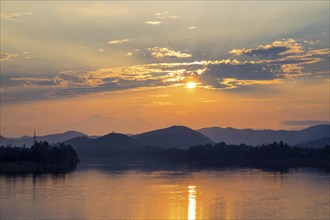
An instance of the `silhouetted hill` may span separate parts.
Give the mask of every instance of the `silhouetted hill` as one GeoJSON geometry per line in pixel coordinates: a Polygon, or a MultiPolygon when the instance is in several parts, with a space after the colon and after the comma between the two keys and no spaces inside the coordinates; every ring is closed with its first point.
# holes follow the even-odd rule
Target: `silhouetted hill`
{"type": "MultiPolygon", "coordinates": [[[[73,138],[83,136],[88,136],[85,134],[80,132],[74,131],[68,131],[63,133],[57,134],[51,134],[43,136],[37,136],[37,141],[45,141],[51,144],[54,143],[62,142],[73,138]]],[[[1,137],[1,143],[0,145],[4,145],[4,146],[9,144],[9,140],[11,140],[13,146],[22,147],[24,144],[27,148],[28,147],[32,146],[33,142],[33,137],[27,136],[23,136],[19,138],[6,138],[2,136],[1,137]]]]}
{"type": "Polygon", "coordinates": [[[215,127],[199,129],[198,131],[211,139],[216,142],[225,142],[229,144],[239,144],[243,143],[251,145],[256,145],[272,143],[275,141],[283,141],[291,145],[295,145],[308,142],[308,141],[321,139],[326,137],[330,137],[330,125],[317,125],[301,130],[297,131],[277,130],[264,130],[242,129],[227,128],[215,127]]]}
{"type": "Polygon", "coordinates": [[[126,135],[117,133],[111,133],[95,139],[93,139],[86,137],[80,137],[69,140],[63,143],[68,144],[74,147],[80,157],[110,157],[117,154],[121,153],[121,154],[125,152],[141,146],[136,140],[126,135]]]}
{"type": "Polygon", "coordinates": [[[166,148],[174,148],[185,149],[192,146],[203,144],[213,143],[214,142],[200,133],[187,127],[181,126],[173,126],[166,128],[152,131],[132,136],[134,138],[144,145],[150,146],[154,146],[166,148]]]}
{"type": "MultiPolygon", "coordinates": [[[[62,142],[76,137],[87,136],[86,134],[80,132],[74,131],[68,131],[61,134],[52,134],[48,135],[38,138],[39,139],[44,139],[49,142],[52,143],[62,142]]],[[[45,140],[41,140],[43,141],[45,140]]]]}
{"type": "Polygon", "coordinates": [[[4,146],[8,144],[9,144],[9,140],[11,140],[1,135],[0,136],[0,146],[4,145],[2,146],[4,146]]]}
{"type": "Polygon", "coordinates": [[[64,141],[64,143],[72,146],[75,148],[79,146],[89,145],[92,144],[93,140],[94,140],[96,139],[92,139],[86,136],[80,136],[82,137],[78,137],[74,138],[64,141]]]}

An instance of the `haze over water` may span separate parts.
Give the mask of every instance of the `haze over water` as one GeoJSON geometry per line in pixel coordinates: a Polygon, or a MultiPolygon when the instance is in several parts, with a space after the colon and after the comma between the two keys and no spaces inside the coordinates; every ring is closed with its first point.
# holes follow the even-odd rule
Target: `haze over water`
{"type": "Polygon", "coordinates": [[[31,175],[23,176],[1,176],[1,219],[126,219],[327,219],[329,215],[329,174],[320,171],[303,169],[286,172],[271,172],[249,169],[190,170],[185,167],[161,166],[157,168],[145,166],[133,170],[132,165],[101,163],[81,164],[77,170],[71,173],[56,176],[48,174],[36,176],[31,175]]]}

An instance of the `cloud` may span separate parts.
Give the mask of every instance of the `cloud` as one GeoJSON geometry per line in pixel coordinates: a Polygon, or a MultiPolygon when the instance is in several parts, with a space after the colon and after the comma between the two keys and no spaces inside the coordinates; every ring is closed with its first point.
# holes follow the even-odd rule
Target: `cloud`
{"type": "Polygon", "coordinates": [[[160,19],[165,18],[167,17],[169,12],[165,11],[166,12],[156,12],[155,15],[158,16],[156,17],[160,19]]]}
{"type": "Polygon", "coordinates": [[[0,60],[0,62],[4,61],[8,61],[13,60],[18,57],[18,54],[5,53],[1,53],[0,60]]]}
{"type": "Polygon", "coordinates": [[[234,49],[228,52],[231,54],[234,54],[242,59],[246,56],[254,58],[255,59],[244,63],[256,64],[253,66],[257,67],[253,72],[259,72],[266,71],[270,77],[277,78],[293,78],[316,75],[324,75],[330,71],[322,70],[318,70],[321,68],[316,68],[311,65],[312,64],[324,62],[328,62],[329,48],[315,49],[305,49],[300,42],[293,39],[282,39],[266,45],[261,45],[254,48],[248,49],[234,49]]]}
{"type": "Polygon", "coordinates": [[[161,106],[168,106],[179,105],[170,101],[154,101],[156,102],[152,102],[152,103],[148,105],[152,107],[161,106]]]}
{"type": "Polygon", "coordinates": [[[54,84],[53,80],[48,78],[32,77],[12,77],[14,78],[10,78],[10,80],[15,82],[16,81],[20,83],[20,82],[24,83],[21,85],[25,88],[38,88],[42,87],[49,88],[52,86],[54,86],[54,84]]]}
{"type": "Polygon", "coordinates": [[[146,50],[150,51],[152,56],[156,58],[162,58],[166,57],[171,58],[187,58],[192,57],[192,55],[187,53],[183,53],[179,51],[175,51],[169,48],[163,47],[165,48],[159,47],[155,47],[153,48],[149,48],[146,50]]]}
{"type": "MultiPolygon", "coordinates": [[[[285,82],[285,81],[301,77],[304,79],[318,78],[322,77],[328,79],[329,71],[328,67],[329,63],[329,48],[313,49],[296,48],[281,50],[282,55],[266,56],[255,56],[253,60],[249,59],[244,59],[244,56],[240,56],[235,59],[228,58],[217,60],[204,60],[189,62],[163,62],[126,66],[114,67],[98,69],[91,71],[81,71],[77,70],[63,71],[48,77],[37,75],[26,77],[19,76],[6,78],[2,76],[2,80],[6,80],[6,92],[5,96],[9,95],[10,91],[23,91],[21,95],[30,95],[32,100],[35,93],[24,92],[24,88],[36,89],[40,89],[44,90],[48,97],[74,96],[83,94],[113,92],[120,92],[179,86],[184,86],[187,80],[192,78],[199,84],[199,88],[218,90],[226,90],[239,91],[240,88],[253,88],[262,90],[263,88],[274,87],[285,82]]],[[[156,47],[146,49],[155,58],[188,58],[192,55],[164,47],[156,47]]],[[[295,41],[291,40],[285,43],[272,43],[267,45],[290,45],[295,41]]],[[[13,92],[12,96],[19,96],[18,93],[13,92]]],[[[265,44],[256,48],[265,47],[265,44]]]]}
{"type": "Polygon", "coordinates": [[[303,46],[295,40],[293,39],[281,39],[283,40],[279,40],[272,42],[274,43],[263,45],[261,45],[257,47],[248,49],[245,48],[241,49],[234,49],[228,52],[231,54],[235,54],[233,55],[239,56],[243,55],[253,57],[274,58],[278,57],[303,53],[303,46]]]}
{"type": "Polygon", "coordinates": [[[100,85],[104,83],[102,79],[98,78],[96,73],[94,72],[80,71],[63,71],[59,73],[53,78],[53,80],[55,84],[60,86],[61,87],[78,87],[82,86],[95,87],[100,85]]]}
{"type": "Polygon", "coordinates": [[[158,25],[162,23],[162,21],[147,21],[144,23],[148,24],[153,25],[158,25]]]}
{"type": "Polygon", "coordinates": [[[152,97],[161,98],[165,98],[171,96],[168,94],[158,94],[156,95],[149,95],[152,97]]]}
{"type": "Polygon", "coordinates": [[[108,44],[112,45],[119,44],[131,41],[135,40],[133,39],[122,39],[120,40],[114,40],[108,41],[108,44]]]}
{"type": "Polygon", "coordinates": [[[244,102],[278,102],[283,101],[282,99],[268,98],[243,98],[245,99],[240,99],[237,101],[244,102]]]}
{"type": "Polygon", "coordinates": [[[282,82],[282,80],[281,79],[263,80],[242,80],[235,78],[225,78],[218,82],[220,86],[225,86],[225,88],[236,88],[240,86],[244,86],[259,85],[268,85],[281,84],[282,82]]]}
{"type": "Polygon", "coordinates": [[[2,18],[3,18],[7,20],[16,20],[14,19],[22,16],[29,16],[34,14],[30,12],[23,12],[21,13],[2,13],[0,14],[2,18]]]}
{"type": "Polygon", "coordinates": [[[25,77],[12,77],[8,79],[12,86],[6,88],[6,92],[1,99],[7,102],[14,102],[38,99],[57,98],[75,96],[80,96],[85,94],[98,93],[112,93],[149,90],[159,88],[179,86],[183,86],[182,82],[185,78],[187,74],[191,74],[195,71],[199,71],[200,64],[194,63],[162,63],[158,64],[146,64],[133,66],[106,68],[93,71],[62,71],[50,77],[41,76],[25,77]]]}
{"type": "Polygon", "coordinates": [[[126,53],[127,56],[132,56],[134,54],[131,52],[126,53]]]}
{"type": "Polygon", "coordinates": [[[50,87],[57,88],[61,88],[88,87],[95,87],[100,85],[103,84],[103,80],[95,76],[95,72],[81,71],[61,71],[53,77],[48,78],[36,77],[16,77],[10,78],[10,80],[15,81],[21,81],[25,87],[34,88],[50,87]]]}
{"type": "Polygon", "coordinates": [[[303,41],[305,44],[314,45],[315,45],[315,44],[320,42],[320,40],[305,40],[303,41]]]}
{"type": "Polygon", "coordinates": [[[0,60],[0,62],[7,61],[11,61],[23,59],[35,59],[39,57],[34,56],[30,56],[28,51],[23,51],[23,52],[19,54],[17,53],[18,54],[8,53],[1,53],[0,60]]]}
{"type": "Polygon", "coordinates": [[[153,25],[157,25],[161,24],[167,19],[178,19],[181,17],[174,15],[171,14],[167,11],[163,12],[156,12],[155,15],[155,20],[149,20],[145,22],[146,24],[153,25]]]}
{"type": "Polygon", "coordinates": [[[167,11],[164,12],[156,12],[155,14],[157,19],[170,19],[168,18],[173,19],[177,19],[181,17],[174,15],[172,15],[167,11]]]}
{"type": "Polygon", "coordinates": [[[193,26],[189,26],[191,27],[188,27],[188,29],[193,30],[197,28],[198,27],[193,26]]]}
{"type": "Polygon", "coordinates": [[[217,102],[217,100],[211,99],[201,99],[199,100],[203,103],[213,103],[217,102]]]}
{"type": "Polygon", "coordinates": [[[311,126],[323,124],[330,124],[330,121],[320,120],[288,120],[286,121],[282,121],[281,124],[289,126],[311,126]]]}

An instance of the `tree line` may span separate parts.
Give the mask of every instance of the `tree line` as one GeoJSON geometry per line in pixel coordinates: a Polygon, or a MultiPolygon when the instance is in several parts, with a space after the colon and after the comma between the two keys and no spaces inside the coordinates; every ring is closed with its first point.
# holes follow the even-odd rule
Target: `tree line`
{"type": "Polygon", "coordinates": [[[281,141],[259,146],[254,146],[242,144],[240,145],[227,144],[223,142],[215,144],[209,144],[193,146],[186,149],[171,148],[167,149],[159,147],[141,146],[128,148],[112,147],[104,148],[102,152],[95,152],[93,151],[94,145],[89,148],[91,152],[83,154],[85,158],[117,158],[121,158],[127,161],[134,159],[148,159],[165,160],[182,163],[187,163],[192,165],[201,166],[237,167],[274,168],[308,167],[314,167],[330,169],[330,146],[326,146],[323,148],[312,148],[292,147],[281,141]]]}
{"type": "Polygon", "coordinates": [[[230,166],[237,167],[252,167],[277,168],[284,167],[282,168],[299,167],[313,167],[326,168],[330,169],[330,146],[328,145],[323,148],[311,148],[291,147],[281,141],[280,143],[274,142],[275,143],[259,146],[249,146],[244,144],[238,145],[228,145],[223,142],[216,144],[199,145],[197,146],[191,147],[187,150],[172,149],[164,150],[160,156],[172,160],[180,160],[199,165],[208,166],[221,166],[226,167],[230,166]]]}
{"type": "MultiPolygon", "coordinates": [[[[197,145],[184,150],[175,148],[165,149],[158,147],[152,147],[144,146],[128,148],[110,148],[101,154],[92,155],[97,158],[125,158],[126,160],[135,159],[150,159],[165,160],[199,166],[236,167],[275,168],[308,167],[314,167],[330,169],[330,146],[328,145],[323,148],[310,148],[292,147],[286,144],[281,141],[270,144],[259,146],[252,146],[243,144],[237,145],[227,144],[223,142],[215,144],[197,145]]],[[[60,144],[57,146],[51,146],[46,142],[35,142],[31,148],[0,147],[0,162],[9,162],[17,164],[27,162],[36,164],[40,167],[74,167],[79,161],[76,151],[70,145],[60,144]]]]}
{"type": "Polygon", "coordinates": [[[35,142],[30,148],[12,147],[8,147],[0,146],[0,163],[2,163],[4,168],[2,169],[9,169],[9,170],[21,167],[24,170],[31,168],[32,169],[45,170],[56,168],[70,169],[76,166],[79,160],[76,152],[71,145],[66,145],[62,143],[56,146],[50,146],[49,143],[44,141],[45,142],[35,142]],[[17,166],[21,164],[23,166],[17,166]]]}

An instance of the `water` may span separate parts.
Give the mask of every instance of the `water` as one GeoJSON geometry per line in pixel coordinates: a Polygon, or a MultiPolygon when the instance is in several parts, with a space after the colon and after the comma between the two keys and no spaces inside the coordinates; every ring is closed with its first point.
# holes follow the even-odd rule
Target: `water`
{"type": "Polygon", "coordinates": [[[287,172],[272,172],[250,169],[235,169],[191,170],[184,166],[121,164],[98,163],[93,162],[86,164],[81,164],[76,171],[68,174],[50,175],[0,176],[1,190],[1,219],[143,219],[300,219],[329,219],[329,173],[313,170],[300,169],[287,172]]]}

